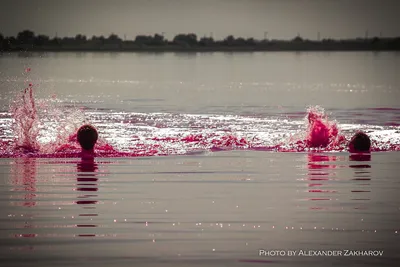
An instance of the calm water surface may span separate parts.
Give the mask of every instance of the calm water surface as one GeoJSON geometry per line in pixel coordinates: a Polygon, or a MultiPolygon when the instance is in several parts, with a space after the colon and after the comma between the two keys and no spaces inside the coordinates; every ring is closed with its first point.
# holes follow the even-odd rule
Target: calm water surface
{"type": "Polygon", "coordinates": [[[349,266],[396,266],[400,258],[400,205],[399,192],[400,96],[400,57],[398,53],[361,53],[135,53],[78,53],[4,54],[0,56],[0,150],[2,157],[0,161],[0,258],[3,266],[212,266],[320,266],[330,264],[349,266]],[[387,150],[366,155],[351,155],[344,150],[325,150],[291,153],[259,151],[271,146],[290,143],[307,134],[306,108],[314,105],[322,106],[331,121],[336,120],[342,133],[348,139],[358,128],[368,132],[376,150],[387,150]],[[40,145],[40,157],[10,153],[10,143],[17,135],[12,129],[13,119],[8,107],[29,83],[33,86],[38,110],[38,141],[40,145]],[[139,157],[97,157],[93,160],[77,158],[61,158],[54,152],[83,121],[93,123],[99,130],[101,142],[123,152],[134,151],[139,157]],[[259,249],[270,250],[354,250],[381,250],[384,256],[317,257],[259,256],[259,249]]]}

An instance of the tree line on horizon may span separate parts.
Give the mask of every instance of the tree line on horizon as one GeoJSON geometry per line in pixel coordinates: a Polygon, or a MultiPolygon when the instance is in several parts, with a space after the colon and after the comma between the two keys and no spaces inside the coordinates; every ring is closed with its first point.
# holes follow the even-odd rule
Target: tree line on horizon
{"type": "Polygon", "coordinates": [[[100,36],[93,36],[89,38],[82,34],[78,34],[74,37],[58,37],[50,38],[49,36],[40,34],[36,36],[33,31],[25,30],[18,33],[17,36],[5,37],[0,33],[0,51],[35,51],[40,50],[44,51],[49,50],[121,50],[169,50],[167,48],[174,50],[192,50],[190,49],[218,50],[247,48],[250,50],[400,50],[400,37],[390,38],[380,38],[376,37],[368,38],[361,38],[337,40],[332,39],[310,40],[297,36],[290,40],[273,40],[265,39],[259,40],[252,38],[235,37],[231,34],[222,40],[215,40],[211,37],[204,36],[199,39],[196,34],[192,33],[184,34],[178,34],[171,40],[167,40],[164,36],[159,34],[149,35],[137,35],[134,40],[124,40],[117,35],[112,33],[108,37],[100,36]]]}

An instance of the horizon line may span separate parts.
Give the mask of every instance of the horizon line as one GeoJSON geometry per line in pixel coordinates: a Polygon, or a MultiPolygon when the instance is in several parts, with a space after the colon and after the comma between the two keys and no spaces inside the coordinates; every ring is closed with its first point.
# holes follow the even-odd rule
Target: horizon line
{"type": "Polygon", "coordinates": [[[0,35],[3,39],[10,38],[17,38],[20,33],[27,32],[32,32],[36,38],[40,36],[47,37],[50,39],[63,39],[67,38],[76,39],[77,36],[85,37],[87,41],[93,39],[94,37],[107,39],[112,36],[116,37],[123,41],[134,41],[138,37],[151,37],[160,36],[165,41],[170,41],[172,42],[175,37],[181,35],[195,35],[196,39],[200,40],[204,38],[209,39],[216,41],[223,41],[232,36],[235,39],[239,39],[259,41],[291,41],[299,38],[304,41],[318,41],[327,40],[340,41],[361,40],[365,40],[377,38],[380,39],[395,39],[400,38],[400,35],[394,36],[384,36],[380,33],[379,35],[371,35],[370,37],[367,30],[364,36],[357,36],[346,38],[322,37],[319,31],[316,38],[308,38],[302,37],[299,33],[291,38],[271,38],[264,35],[264,38],[248,37],[244,37],[236,35],[229,34],[224,37],[219,39],[215,39],[212,32],[210,32],[210,35],[203,35],[201,36],[193,32],[189,32],[185,33],[184,32],[175,34],[173,38],[169,39],[165,37],[166,32],[156,32],[152,34],[138,34],[134,36],[134,39],[128,39],[126,34],[123,34],[123,37],[118,35],[113,32],[107,35],[96,35],[94,34],[90,36],[85,34],[79,33],[75,34],[75,36],[68,36],[68,35],[61,37],[57,33],[52,37],[48,35],[40,33],[36,33],[34,30],[26,29],[20,31],[15,35],[8,35],[10,36],[3,35],[0,31],[0,35]]]}

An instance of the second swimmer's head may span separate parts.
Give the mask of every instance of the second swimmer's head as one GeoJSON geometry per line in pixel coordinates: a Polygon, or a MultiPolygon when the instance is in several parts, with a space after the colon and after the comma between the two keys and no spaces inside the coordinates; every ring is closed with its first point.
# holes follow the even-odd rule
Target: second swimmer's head
{"type": "Polygon", "coordinates": [[[98,138],[98,134],[96,129],[92,126],[87,124],[80,127],[77,133],[77,139],[83,150],[93,150],[98,138]]]}
{"type": "Polygon", "coordinates": [[[368,135],[363,132],[357,132],[352,138],[349,144],[349,152],[354,153],[370,152],[371,144],[370,137],[369,139],[368,135]]]}

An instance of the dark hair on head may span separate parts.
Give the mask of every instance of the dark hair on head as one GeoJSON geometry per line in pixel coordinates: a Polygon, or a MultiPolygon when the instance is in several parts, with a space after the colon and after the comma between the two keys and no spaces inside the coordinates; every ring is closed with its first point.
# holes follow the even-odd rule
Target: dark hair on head
{"type": "Polygon", "coordinates": [[[96,142],[97,142],[98,136],[97,130],[92,126],[87,124],[80,127],[77,133],[77,139],[82,148],[86,150],[91,150],[93,149],[96,142]]]}
{"type": "Polygon", "coordinates": [[[364,134],[366,133],[359,131],[361,132],[357,132],[352,138],[349,145],[350,145],[352,149],[349,149],[357,152],[369,152],[371,147],[371,141],[367,134],[364,134]]]}

